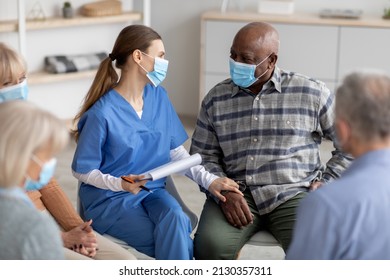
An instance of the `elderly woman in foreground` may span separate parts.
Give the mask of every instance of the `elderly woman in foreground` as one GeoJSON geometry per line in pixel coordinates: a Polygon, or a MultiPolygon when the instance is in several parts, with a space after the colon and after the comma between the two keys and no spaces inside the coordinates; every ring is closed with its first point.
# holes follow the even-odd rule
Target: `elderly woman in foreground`
{"type": "Polygon", "coordinates": [[[0,259],[64,259],[60,232],[54,220],[48,215],[39,212],[25,193],[25,190],[38,189],[47,184],[53,175],[56,164],[54,156],[65,147],[68,141],[69,135],[64,123],[50,113],[39,108],[27,101],[18,100],[0,103],[0,129],[1,133],[0,142],[0,225],[0,259]]]}

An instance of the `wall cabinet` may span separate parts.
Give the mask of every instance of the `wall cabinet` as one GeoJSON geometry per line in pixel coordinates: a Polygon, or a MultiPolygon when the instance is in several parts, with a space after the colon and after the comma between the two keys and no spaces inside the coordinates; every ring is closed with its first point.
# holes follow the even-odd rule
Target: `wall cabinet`
{"type": "Polygon", "coordinates": [[[340,28],[340,40],[339,55],[338,80],[340,81],[345,74],[356,68],[374,68],[381,69],[390,74],[390,20],[389,23],[389,28],[357,27],[346,27],[340,28]]]}
{"type": "Polygon", "coordinates": [[[246,24],[253,21],[265,21],[271,23],[278,31],[280,35],[280,47],[278,63],[280,68],[300,73],[324,81],[331,90],[335,89],[345,74],[352,70],[359,68],[377,68],[390,71],[390,60],[387,53],[390,48],[390,21],[379,19],[346,20],[322,19],[314,15],[303,15],[277,16],[234,12],[224,13],[210,11],[203,14],[201,18],[201,39],[200,84],[199,103],[205,94],[217,83],[229,77],[229,62],[230,49],[234,36],[238,30],[246,24]]]}

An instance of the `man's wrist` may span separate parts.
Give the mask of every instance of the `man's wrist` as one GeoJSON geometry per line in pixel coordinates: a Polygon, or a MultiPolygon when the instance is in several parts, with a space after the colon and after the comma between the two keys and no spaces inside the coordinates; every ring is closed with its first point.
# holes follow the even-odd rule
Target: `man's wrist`
{"type": "MultiPolygon", "coordinates": [[[[236,181],[239,187],[239,189],[242,193],[243,192],[245,191],[247,187],[245,183],[242,181],[236,181]]],[[[231,191],[227,190],[223,190],[219,193],[222,193],[220,194],[224,196],[231,191]]]]}
{"type": "Polygon", "coordinates": [[[223,190],[219,193],[222,193],[220,194],[224,196],[231,191],[227,190],[223,190]]]}

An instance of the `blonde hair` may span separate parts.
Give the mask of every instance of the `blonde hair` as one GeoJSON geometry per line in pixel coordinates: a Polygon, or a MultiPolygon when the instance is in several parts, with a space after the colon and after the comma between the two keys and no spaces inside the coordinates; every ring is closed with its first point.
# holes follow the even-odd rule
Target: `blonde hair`
{"type": "MultiPolygon", "coordinates": [[[[125,65],[129,55],[130,55],[137,49],[144,52],[148,49],[154,40],[161,40],[161,36],[151,28],[143,25],[130,25],[121,30],[117,38],[112,51],[109,56],[101,62],[93,82],[84,100],[80,110],[75,117],[73,121],[75,125],[81,117],[89,108],[93,106],[96,101],[108,91],[114,87],[117,83],[119,78],[117,73],[112,64],[115,60],[115,65],[118,69],[122,69],[125,65]]],[[[78,139],[78,129],[72,131],[72,132],[77,142],[78,139]]]]}
{"type": "Polygon", "coordinates": [[[26,72],[27,68],[26,63],[22,56],[20,55],[14,50],[9,47],[4,43],[0,43],[0,85],[2,85],[6,82],[10,80],[18,80],[21,74],[26,72]]]}
{"type": "Polygon", "coordinates": [[[44,149],[48,150],[51,155],[54,155],[63,149],[69,141],[69,133],[64,122],[49,112],[41,109],[28,101],[16,100],[0,103],[0,129],[1,133],[0,142],[0,187],[11,187],[19,185],[26,173],[31,156],[35,153],[44,149]]]}

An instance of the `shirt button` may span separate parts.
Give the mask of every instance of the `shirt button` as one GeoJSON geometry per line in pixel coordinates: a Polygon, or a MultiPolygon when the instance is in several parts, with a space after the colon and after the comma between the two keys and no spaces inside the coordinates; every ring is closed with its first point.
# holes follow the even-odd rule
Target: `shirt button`
{"type": "Polygon", "coordinates": [[[250,157],[250,160],[253,161],[254,159],[254,157],[250,157]]]}
{"type": "Polygon", "coordinates": [[[252,180],[252,176],[248,176],[248,179],[251,180],[252,180]]]}
{"type": "Polygon", "coordinates": [[[259,99],[259,97],[256,97],[255,100],[258,101],[259,99]]]}
{"type": "Polygon", "coordinates": [[[290,122],[290,121],[286,121],[286,122],[289,126],[290,122]]]}
{"type": "Polygon", "coordinates": [[[254,138],[253,141],[256,142],[259,140],[256,138],[254,138]]]}
{"type": "Polygon", "coordinates": [[[258,118],[259,117],[254,117],[254,121],[255,119],[257,122],[258,118]]]}

